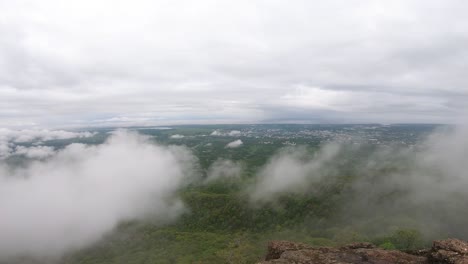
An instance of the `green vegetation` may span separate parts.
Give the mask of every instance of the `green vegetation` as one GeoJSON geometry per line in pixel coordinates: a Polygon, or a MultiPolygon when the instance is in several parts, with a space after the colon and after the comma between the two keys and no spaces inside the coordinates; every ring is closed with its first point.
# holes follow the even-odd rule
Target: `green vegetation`
{"type": "MultiPolygon", "coordinates": [[[[140,133],[151,136],[154,141],[160,144],[188,146],[200,162],[200,173],[204,178],[210,165],[218,159],[227,159],[240,162],[245,165],[242,175],[238,178],[219,179],[208,184],[200,182],[193,183],[179,192],[188,210],[174,222],[164,224],[152,222],[134,222],[122,223],[117,230],[92,247],[67,255],[63,261],[68,264],[135,263],[255,263],[263,258],[268,240],[292,240],[318,246],[332,246],[361,241],[372,242],[385,249],[415,249],[423,246],[428,242],[414,226],[414,221],[404,218],[404,214],[396,214],[393,219],[380,218],[376,208],[368,208],[365,204],[358,207],[350,207],[348,200],[368,194],[352,192],[354,181],[365,178],[370,183],[368,191],[372,194],[372,183],[401,170],[411,162],[407,160],[383,160],[382,165],[364,173],[361,169],[374,152],[377,146],[370,144],[357,149],[348,143],[342,152],[328,167],[332,168],[321,181],[312,184],[304,191],[278,195],[274,201],[253,205],[246,193],[246,187],[255,181],[255,175],[278,150],[289,144],[303,145],[312,156],[324,142],[320,138],[300,136],[277,136],[259,137],[254,133],[276,133],[277,126],[266,127],[272,131],[250,132],[249,126],[222,126],[222,131],[243,130],[238,136],[209,136],[218,126],[190,126],[163,130],[141,129],[140,133]],[[226,144],[239,138],[245,143],[242,147],[231,149],[225,148],[226,144]],[[184,137],[170,138],[176,134],[184,137]]],[[[387,208],[390,201],[405,191],[389,189],[372,197],[378,197],[376,204],[387,208]]],[[[103,141],[106,136],[101,133],[87,141],[97,143],[103,141]]],[[[393,141],[391,131],[379,138],[380,142],[393,141]]],[[[290,134],[307,129],[302,126],[287,127],[290,134]]],[[[403,133],[417,133],[403,126],[403,133]]],[[[334,127],[338,134],[342,127],[334,127]]],[[[414,138],[405,138],[414,144],[414,138]]],[[[52,142],[58,146],[63,142],[52,142]]]]}

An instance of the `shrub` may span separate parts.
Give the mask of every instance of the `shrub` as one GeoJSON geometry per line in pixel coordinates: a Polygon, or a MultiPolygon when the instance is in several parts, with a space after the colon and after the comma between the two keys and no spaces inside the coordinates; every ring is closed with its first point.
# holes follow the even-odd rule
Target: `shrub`
{"type": "Polygon", "coordinates": [[[395,250],[396,248],[394,244],[392,242],[388,241],[386,242],[385,242],[379,245],[380,248],[387,250],[395,250]]]}
{"type": "Polygon", "coordinates": [[[402,229],[395,231],[390,238],[390,242],[394,244],[397,249],[401,249],[406,250],[416,249],[422,245],[422,238],[420,232],[416,230],[412,229],[402,229]]]}

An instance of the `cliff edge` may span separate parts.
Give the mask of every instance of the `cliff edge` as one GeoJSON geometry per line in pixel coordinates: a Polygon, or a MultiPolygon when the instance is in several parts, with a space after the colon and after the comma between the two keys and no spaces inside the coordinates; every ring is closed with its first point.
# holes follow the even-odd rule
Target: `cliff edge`
{"type": "Polygon", "coordinates": [[[448,239],[435,241],[434,240],[432,248],[428,249],[408,252],[393,250],[386,250],[378,248],[374,245],[369,243],[357,243],[337,248],[329,247],[313,247],[305,244],[286,241],[271,241],[268,246],[268,252],[264,260],[261,264],[307,264],[311,263],[316,264],[344,264],[351,263],[388,264],[392,263],[407,264],[468,264],[468,242],[456,239],[448,239]]]}

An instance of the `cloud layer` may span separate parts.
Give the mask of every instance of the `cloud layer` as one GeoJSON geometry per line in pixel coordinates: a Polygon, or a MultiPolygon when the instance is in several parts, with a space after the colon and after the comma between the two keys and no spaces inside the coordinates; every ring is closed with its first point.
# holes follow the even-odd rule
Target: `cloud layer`
{"type": "MultiPolygon", "coordinates": [[[[175,196],[175,192],[189,181],[193,170],[194,158],[187,149],[180,147],[163,147],[152,144],[142,136],[124,131],[117,131],[105,143],[97,146],[89,146],[81,144],[72,144],[45,160],[33,162],[24,168],[10,168],[5,165],[0,165],[0,213],[2,219],[0,223],[0,259],[21,255],[46,256],[56,256],[71,250],[78,249],[97,241],[114,228],[122,221],[149,217],[161,223],[171,220],[180,214],[184,208],[182,202],[175,196]]],[[[45,149],[37,150],[31,154],[43,153],[45,149]]]]}
{"type": "Polygon", "coordinates": [[[383,1],[361,0],[352,2],[335,0],[323,2],[313,1],[193,1],[182,0],[170,1],[96,1],[84,0],[69,5],[57,0],[33,1],[1,1],[0,9],[5,11],[0,22],[0,114],[0,126],[59,126],[193,123],[276,122],[291,120],[310,122],[450,122],[465,108],[468,95],[468,81],[464,78],[468,60],[467,2],[459,0],[440,1],[412,0],[383,1]]]}

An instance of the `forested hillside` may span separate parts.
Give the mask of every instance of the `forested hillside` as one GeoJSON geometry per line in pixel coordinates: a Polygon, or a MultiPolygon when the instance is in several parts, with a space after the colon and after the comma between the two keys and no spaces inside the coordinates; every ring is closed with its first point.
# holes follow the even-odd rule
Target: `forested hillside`
{"type": "MultiPolygon", "coordinates": [[[[331,140],[300,135],[308,128],[291,126],[278,128],[266,127],[273,132],[259,131],[248,127],[222,127],[226,134],[206,136],[215,131],[212,127],[184,127],[168,130],[139,131],[153,136],[154,141],[164,144],[186,145],[192,149],[200,165],[197,179],[179,191],[186,210],[173,222],[162,223],[150,218],[146,221],[130,221],[120,224],[119,228],[92,247],[67,255],[65,263],[253,263],[263,258],[268,240],[287,239],[319,246],[341,245],[351,242],[368,241],[387,249],[414,249],[427,246],[432,238],[448,236],[451,228],[428,231],[422,222],[435,208],[429,208],[423,203],[417,206],[406,203],[405,197],[409,197],[411,190],[387,180],[406,173],[412,173],[414,157],[422,148],[421,142],[434,127],[405,127],[371,129],[352,127],[351,133],[341,127],[330,127],[334,130],[331,140]],[[265,167],[276,163],[290,167],[289,159],[293,159],[303,166],[315,165],[301,173],[306,174],[298,185],[288,185],[288,179],[298,173],[294,168],[282,171],[285,188],[278,187],[271,193],[257,186],[265,167]],[[226,171],[218,173],[215,179],[206,180],[213,172],[213,164],[221,159],[229,161],[242,169],[234,171],[225,164],[220,167],[226,171]],[[242,140],[243,146],[235,148],[226,148],[226,144],[237,138],[242,140]],[[339,149],[332,154],[323,153],[329,144],[337,144],[339,149]],[[259,196],[254,196],[254,192],[264,192],[259,196]],[[263,133],[262,138],[254,133],[263,133]],[[292,158],[287,155],[299,155],[292,158]],[[175,137],[170,135],[185,135],[175,137]]],[[[321,130],[329,132],[330,128],[307,129],[317,132],[321,130]]],[[[278,180],[265,178],[264,184],[278,180]]]]}

